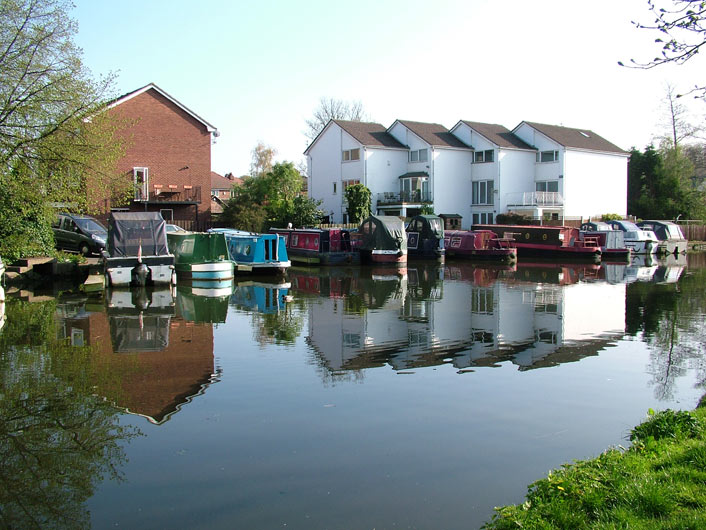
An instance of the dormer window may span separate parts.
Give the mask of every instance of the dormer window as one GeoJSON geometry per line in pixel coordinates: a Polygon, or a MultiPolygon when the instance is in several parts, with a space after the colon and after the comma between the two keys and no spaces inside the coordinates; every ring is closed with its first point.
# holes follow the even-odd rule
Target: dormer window
{"type": "Polygon", "coordinates": [[[357,148],[356,149],[344,150],[342,153],[342,160],[345,161],[355,161],[360,160],[360,150],[361,149],[357,148]]]}
{"type": "Polygon", "coordinates": [[[474,163],[479,163],[494,162],[494,150],[490,149],[492,150],[478,151],[474,152],[474,163]]]}
{"type": "Polygon", "coordinates": [[[428,156],[427,149],[420,149],[411,151],[410,152],[409,162],[425,162],[428,160],[428,156]]]}
{"type": "Polygon", "coordinates": [[[536,162],[542,163],[549,162],[554,162],[559,161],[559,151],[555,150],[551,150],[547,151],[536,152],[536,162]]]}

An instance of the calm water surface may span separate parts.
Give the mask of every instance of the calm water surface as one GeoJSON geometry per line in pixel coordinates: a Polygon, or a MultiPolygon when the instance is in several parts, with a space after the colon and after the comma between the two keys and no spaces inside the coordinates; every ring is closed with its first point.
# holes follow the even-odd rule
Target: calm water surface
{"type": "Polygon", "coordinates": [[[626,444],[628,432],[651,408],[693,408],[706,390],[704,331],[706,258],[700,253],[668,262],[594,266],[520,263],[517,268],[478,268],[454,261],[442,266],[411,262],[406,270],[358,268],[293,269],[282,282],[243,281],[221,291],[179,286],[176,291],[115,291],[91,298],[76,290],[9,293],[0,340],[0,525],[9,527],[126,528],[477,528],[492,516],[494,506],[522,501],[528,484],[567,461],[595,456],[611,445],[626,444]]]}

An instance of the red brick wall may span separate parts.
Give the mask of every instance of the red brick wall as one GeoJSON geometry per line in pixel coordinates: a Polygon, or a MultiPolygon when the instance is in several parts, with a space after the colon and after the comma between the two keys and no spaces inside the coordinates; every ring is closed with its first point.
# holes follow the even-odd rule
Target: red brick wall
{"type": "MultiPolygon", "coordinates": [[[[179,191],[184,190],[184,185],[201,188],[201,202],[198,206],[199,221],[205,221],[210,217],[211,159],[211,135],[204,125],[154,90],[149,90],[122,103],[110,110],[137,123],[124,132],[128,147],[124,157],[118,164],[118,170],[131,180],[134,167],[149,167],[149,192],[155,191],[154,184],[161,184],[164,191],[171,185],[176,185],[179,191]]],[[[166,200],[164,205],[150,205],[149,210],[154,211],[163,208],[174,209],[175,218],[195,218],[195,206],[189,207],[170,205],[166,200]]]]}

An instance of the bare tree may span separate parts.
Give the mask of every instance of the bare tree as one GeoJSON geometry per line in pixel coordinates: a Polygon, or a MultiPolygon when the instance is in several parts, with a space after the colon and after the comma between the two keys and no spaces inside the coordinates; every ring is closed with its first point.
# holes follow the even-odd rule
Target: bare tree
{"type": "Polygon", "coordinates": [[[257,177],[263,175],[271,171],[273,167],[274,159],[277,153],[276,149],[261,142],[258,143],[251,152],[251,157],[250,176],[257,177]]]}
{"type": "Polygon", "coordinates": [[[366,114],[360,101],[347,102],[342,100],[331,98],[322,97],[317,108],[313,111],[313,115],[311,119],[306,120],[307,129],[304,133],[308,139],[313,141],[331,119],[336,119],[354,121],[364,121],[369,119],[366,114]]]}
{"type": "MultiPolygon", "coordinates": [[[[662,46],[660,55],[647,62],[641,62],[631,59],[631,67],[650,69],[666,63],[682,64],[694,57],[706,43],[706,0],[671,0],[671,8],[658,6],[658,0],[647,0],[649,9],[655,17],[654,22],[645,24],[633,21],[637,28],[661,32],[661,36],[654,40],[662,46]]],[[[696,85],[687,93],[696,93],[695,97],[706,98],[706,85],[696,85]]],[[[618,63],[624,66],[622,62],[618,63]]]]}
{"type": "Polygon", "coordinates": [[[663,120],[661,125],[670,132],[662,137],[670,139],[672,146],[676,149],[681,145],[683,140],[696,138],[703,129],[703,127],[692,123],[689,116],[689,111],[684,104],[678,100],[679,97],[672,85],[666,84],[666,93],[664,99],[664,112],[663,120]]]}

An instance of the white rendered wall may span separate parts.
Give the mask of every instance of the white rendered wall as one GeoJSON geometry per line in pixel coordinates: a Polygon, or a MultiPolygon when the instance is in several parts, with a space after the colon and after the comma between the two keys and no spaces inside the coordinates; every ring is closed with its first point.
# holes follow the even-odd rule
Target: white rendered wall
{"type": "Polygon", "coordinates": [[[469,150],[435,148],[432,152],[433,173],[431,179],[430,189],[432,190],[435,214],[458,214],[462,216],[462,228],[469,229],[472,223],[471,214],[471,164],[473,152],[469,150]]]}
{"type": "Polygon", "coordinates": [[[341,139],[343,131],[337,124],[331,123],[323,132],[309,151],[308,156],[309,187],[308,192],[310,198],[323,201],[321,208],[328,214],[333,210],[335,219],[338,213],[338,222],[340,222],[340,215],[341,158],[342,148],[341,139]],[[337,194],[333,194],[333,182],[337,182],[337,194]]]}
{"type": "Polygon", "coordinates": [[[408,151],[404,149],[392,149],[368,147],[365,149],[366,155],[366,178],[364,184],[371,190],[371,209],[374,214],[376,211],[376,203],[378,194],[386,192],[399,193],[400,189],[399,176],[407,172],[408,158],[408,151]]]}
{"type": "Polygon", "coordinates": [[[499,214],[508,212],[508,200],[512,198],[512,194],[516,194],[522,192],[531,192],[535,191],[534,169],[536,154],[532,151],[528,151],[507,149],[499,149],[498,160],[499,166],[499,184],[496,184],[497,193],[498,200],[496,206],[498,215],[499,214]]]}

